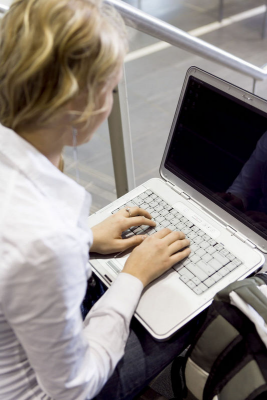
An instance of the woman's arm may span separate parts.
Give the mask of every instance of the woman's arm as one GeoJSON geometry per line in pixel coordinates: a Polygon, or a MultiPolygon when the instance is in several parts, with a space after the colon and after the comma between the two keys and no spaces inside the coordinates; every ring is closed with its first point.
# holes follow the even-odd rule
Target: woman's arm
{"type": "Polygon", "coordinates": [[[10,273],[6,274],[2,296],[5,315],[25,351],[39,383],[44,392],[57,400],[81,400],[93,398],[101,389],[114,369],[117,363],[124,353],[124,346],[128,335],[129,323],[140,296],[143,286],[139,280],[127,274],[122,274],[104,297],[98,303],[87,318],[83,327],[81,316],[80,307],[86,288],[86,273],[85,268],[88,258],[88,246],[80,243],[76,238],[66,234],[59,234],[33,243],[27,248],[20,248],[19,244],[12,254],[12,260],[8,259],[10,273]]]}

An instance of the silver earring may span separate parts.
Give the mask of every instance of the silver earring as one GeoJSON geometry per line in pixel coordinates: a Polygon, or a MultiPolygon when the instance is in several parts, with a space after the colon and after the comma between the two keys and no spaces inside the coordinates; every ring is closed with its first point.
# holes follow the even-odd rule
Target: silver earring
{"type": "Polygon", "coordinates": [[[80,177],[78,161],[77,141],[77,129],[76,129],[72,127],[73,145],[73,154],[74,164],[76,175],[76,179],[77,183],[80,183],[80,177]]]}

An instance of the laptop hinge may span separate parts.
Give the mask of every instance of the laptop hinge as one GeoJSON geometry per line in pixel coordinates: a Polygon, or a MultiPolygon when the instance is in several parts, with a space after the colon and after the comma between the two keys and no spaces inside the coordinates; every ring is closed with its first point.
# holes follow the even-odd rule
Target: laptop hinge
{"type": "Polygon", "coordinates": [[[229,232],[240,240],[245,243],[252,248],[256,248],[256,244],[255,246],[253,242],[252,242],[239,232],[235,229],[232,227],[228,225],[226,228],[229,232]]]}
{"type": "Polygon", "coordinates": [[[176,192],[180,195],[187,200],[190,200],[191,198],[188,194],[183,191],[179,191],[175,185],[169,181],[166,181],[167,184],[176,192]]]}

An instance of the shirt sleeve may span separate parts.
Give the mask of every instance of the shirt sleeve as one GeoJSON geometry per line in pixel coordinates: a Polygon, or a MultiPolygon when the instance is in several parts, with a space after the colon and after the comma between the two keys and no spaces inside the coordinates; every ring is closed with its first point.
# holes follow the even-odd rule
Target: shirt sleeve
{"type": "Polygon", "coordinates": [[[88,247],[81,243],[75,238],[69,235],[59,235],[32,243],[29,248],[17,248],[15,257],[9,261],[10,265],[4,277],[2,298],[5,315],[25,351],[31,365],[35,372],[39,384],[44,391],[55,400],[78,400],[91,399],[101,390],[122,356],[129,331],[129,324],[140,297],[143,287],[142,283],[136,278],[126,273],[122,273],[107,292],[92,309],[83,325],[80,308],[86,289],[86,264],[88,260],[88,247]]]}

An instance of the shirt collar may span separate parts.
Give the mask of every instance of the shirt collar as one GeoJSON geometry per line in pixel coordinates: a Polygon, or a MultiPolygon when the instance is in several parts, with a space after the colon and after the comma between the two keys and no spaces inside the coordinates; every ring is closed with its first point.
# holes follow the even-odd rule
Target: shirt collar
{"type": "Polygon", "coordinates": [[[28,178],[43,195],[52,200],[57,202],[63,212],[62,207],[69,215],[73,222],[84,225],[85,220],[88,216],[91,203],[91,197],[87,191],[81,186],[65,175],[57,168],[41,153],[33,146],[12,130],[0,125],[0,153],[21,173],[28,178]]]}

